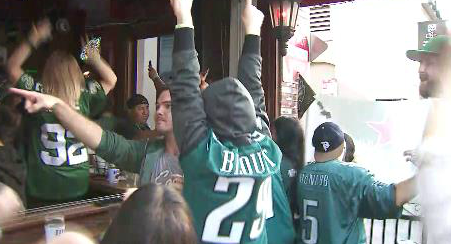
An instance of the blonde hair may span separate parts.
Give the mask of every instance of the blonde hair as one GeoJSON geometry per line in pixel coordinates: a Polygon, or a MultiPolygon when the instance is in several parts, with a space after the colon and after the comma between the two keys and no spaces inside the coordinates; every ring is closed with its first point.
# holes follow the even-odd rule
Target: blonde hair
{"type": "Polygon", "coordinates": [[[84,87],[84,78],[81,70],[75,58],[69,53],[62,51],[54,51],[49,58],[48,58],[44,67],[42,79],[44,93],[52,95],[61,99],[72,107],[75,107],[80,96],[82,87],[84,87]]]}

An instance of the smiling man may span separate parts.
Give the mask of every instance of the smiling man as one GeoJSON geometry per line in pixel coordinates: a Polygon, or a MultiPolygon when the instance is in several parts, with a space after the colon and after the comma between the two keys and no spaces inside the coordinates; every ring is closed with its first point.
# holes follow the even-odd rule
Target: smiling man
{"type": "Polygon", "coordinates": [[[418,50],[408,50],[406,53],[407,58],[411,59],[411,60],[420,62],[419,70],[418,71],[421,82],[419,88],[419,92],[422,98],[434,98],[441,97],[443,89],[443,85],[440,78],[442,72],[441,68],[444,65],[441,65],[441,61],[443,58],[444,49],[450,45],[450,37],[443,35],[439,35],[431,39],[418,50]]]}
{"type": "Polygon", "coordinates": [[[139,94],[135,94],[127,100],[127,118],[119,122],[115,131],[119,134],[123,136],[127,139],[136,139],[134,140],[146,139],[151,134],[151,130],[147,123],[149,116],[149,103],[147,99],[143,95],[139,94]]]}

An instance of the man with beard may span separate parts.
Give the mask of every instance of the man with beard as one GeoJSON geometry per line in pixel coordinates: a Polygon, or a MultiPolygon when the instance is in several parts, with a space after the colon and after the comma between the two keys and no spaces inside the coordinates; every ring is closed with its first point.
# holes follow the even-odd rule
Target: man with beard
{"type": "Polygon", "coordinates": [[[449,243],[451,236],[451,224],[449,220],[449,214],[451,211],[451,194],[449,190],[449,178],[451,171],[451,154],[447,147],[451,132],[449,125],[451,116],[449,110],[451,97],[450,80],[451,47],[449,36],[438,36],[433,38],[419,50],[411,50],[407,51],[407,57],[415,61],[419,61],[420,65],[419,72],[421,81],[420,88],[420,95],[424,98],[440,98],[432,100],[432,104],[423,136],[423,140],[421,145],[417,150],[405,152],[407,159],[420,166],[418,172],[419,177],[418,187],[420,192],[421,210],[423,217],[423,225],[427,230],[428,234],[427,236],[428,242],[439,244],[449,243]]]}
{"type": "Polygon", "coordinates": [[[449,45],[450,39],[448,36],[443,35],[439,35],[431,39],[418,50],[408,50],[405,55],[411,60],[420,62],[419,70],[418,71],[421,82],[419,88],[419,92],[422,98],[432,98],[441,97],[443,89],[443,85],[440,76],[442,72],[440,67],[442,67],[441,62],[442,54],[447,44],[449,45]]]}

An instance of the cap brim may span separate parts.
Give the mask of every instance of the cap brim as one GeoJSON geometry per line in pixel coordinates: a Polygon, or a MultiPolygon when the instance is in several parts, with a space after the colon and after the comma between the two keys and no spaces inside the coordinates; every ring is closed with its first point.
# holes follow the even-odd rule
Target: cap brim
{"type": "Polygon", "coordinates": [[[343,147],[340,146],[331,151],[327,152],[323,152],[315,151],[314,153],[314,157],[316,162],[324,162],[336,159],[340,158],[339,157],[342,153],[343,147]]]}
{"type": "Polygon", "coordinates": [[[435,54],[437,53],[428,51],[420,50],[408,50],[406,53],[407,58],[408,58],[414,61],[421,61],[421,56],[425,54],[435,54]]]}

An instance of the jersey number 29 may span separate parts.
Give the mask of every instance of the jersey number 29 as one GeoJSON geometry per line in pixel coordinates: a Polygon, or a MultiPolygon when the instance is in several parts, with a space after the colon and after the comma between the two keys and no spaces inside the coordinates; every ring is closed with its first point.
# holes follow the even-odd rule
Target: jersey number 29
{"type": "Polygon", "coordinates": [[[60,124],[45,124],[41,126],[41,141],[45,148],[49,150],[56,150],[56,156],[52,156],[49,152],[45,151],[44,150],[40,152],[40,156],[43,162],[48,165],[55,166],[60,166],[64,164],[67,160],[69,165],[74,165],[86,162],[88,161],[88,155],[87,150],[82,143],[75,143],[71,145],[66,149],[66,138],[74,138],[73,134],[69,131],[65,130],[60,124]],[[50,133],[55,134],[55,140],[50,140],[49,135],[50,133]],[[79,154],[76,155],[76,153],[79,149],[79,154]]]}
{"type": "MultiPolygon", "coordinates": [[[[228,236],[221,236],[219,233],[222,221],[238,211],[247,204],[251,197],[256,179],[250,178],[234,178],[218,177],[214,190],[216,192],[227,192],[231,183],[237,183],[238,187],[236,195],[233,199],[227,202],[210,212],[206,218],[205,225],[202,236],[202,240],[206,242],[217,243],[240,243],[243,233],[244,228],[246,223],[237,221],[232,223],[232,227],[228,236]]],[[[259,237],[263,231],[266,219],[273,216],[272,198],[271,177],[268,177],[261,185],[259,189],[256,205],[256,212],[261,216],[252,222],[251,230],[249,235],[250,239],[255,239],[259,237]]]]}

